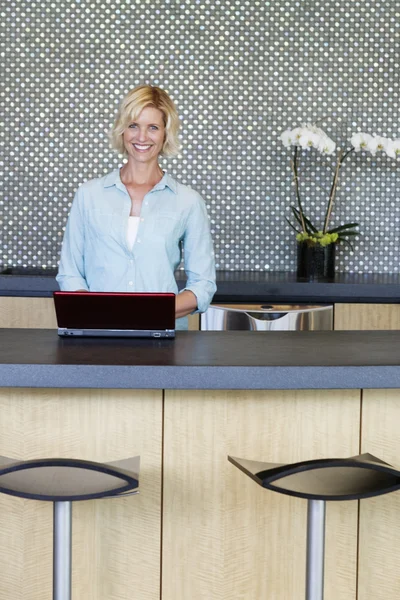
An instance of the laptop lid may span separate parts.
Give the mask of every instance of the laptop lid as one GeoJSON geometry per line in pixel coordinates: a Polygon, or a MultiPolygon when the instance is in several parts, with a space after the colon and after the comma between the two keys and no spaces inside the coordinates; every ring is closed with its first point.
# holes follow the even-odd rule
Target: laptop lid
{"type": "Polygon", "coordinates": [[[91,292],[57,292],[53,293],[58,326],[58,334],[66,336],[128,337],[158,337],[173,338],[175,334],[175,293],[135,293],[91,292]]]}

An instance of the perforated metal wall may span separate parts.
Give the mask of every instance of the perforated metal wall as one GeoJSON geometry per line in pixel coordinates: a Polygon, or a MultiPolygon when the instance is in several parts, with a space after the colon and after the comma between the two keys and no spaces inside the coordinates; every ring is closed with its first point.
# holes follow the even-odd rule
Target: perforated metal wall
{"type": "MultiPolygon", "coordinates": [[[[219,269],[292,270],[295,264],[295,239],[284,219],[295,196],[291,185],[290,154],[277,139],[282,130],[327,115],[320,124],[338,143],[358,130],[399,138],[399,12],[397,0],[244,0],[118,1],[20,0],[1,3],[0,91],[1,113],[0,198],[0,264],[56,266],[68,209],[79,182],[102,175],[122,163],[109,147],[107,138],[120,98],[137,83],[149,82],[165,88],[176,101],[182,120],[182,155],[162,165],[184,183],[196,188],[206,200],[212,225],[217,264],[219,269]]],[[[383,156],[353,155],[342,169],[334,222],[359,221],[361,233],[352,252],[346,248],[340,251],[338,269],[344,271],[397,271],[399,266],[400,164],[383,156]]],[[[302,195],[307,213],[322,220],[333,174],[316,154],[308,154],[303,163],[302,195]]]]}

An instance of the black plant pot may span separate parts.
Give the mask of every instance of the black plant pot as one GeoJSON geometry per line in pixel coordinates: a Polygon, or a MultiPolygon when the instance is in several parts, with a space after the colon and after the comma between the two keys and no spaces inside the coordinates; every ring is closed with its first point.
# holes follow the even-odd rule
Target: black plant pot
{"type": "Polygon", "coordinates": [[[336,243],[331,243],[326,246],[322,246],[318,244],[309,244],[306,242],[298,242],[297,249],[297,277],[309,280],[328,280],[334,278],[335,270],[335,257],[336,243]]]}

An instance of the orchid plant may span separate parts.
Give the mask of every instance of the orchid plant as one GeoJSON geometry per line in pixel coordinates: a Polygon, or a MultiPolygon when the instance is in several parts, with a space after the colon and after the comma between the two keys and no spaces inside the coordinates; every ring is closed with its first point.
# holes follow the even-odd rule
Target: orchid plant
{"type": "Polygon", "coordinates": [[[302,149],[307,151],[314,149],[324,155],[334,155],[336,148],[336,144],[324,131],[315,125],[307,125],[284,131],[280,138],[285,147],[294,147],[294,156],[291,164],[297,201],[297,206],[290,206],[295,220],[295,226],[287,219],[288,224],[297,232],[296,238],[298,242],[305,242],[310,245],[317,245],[324,246],[341,241],[351,246],[350,239],[358,235],[357,229],[359,223],[348,223],[329,229],[329,224],[335,200],[339,177],[339,172],[345,159],[353,152],[366,151],[374,155],[378,152],[383,151],[390,157],[395,159],[400,158],[400,139],[391,140],[383,137],[360,132],[353,135],[350,140],[351,147],[346,150],[338,149],[335,169],[322,229],[317,228],[306,216],[304,212],[300,194],[299,175],[299,157],[302,149]]]}

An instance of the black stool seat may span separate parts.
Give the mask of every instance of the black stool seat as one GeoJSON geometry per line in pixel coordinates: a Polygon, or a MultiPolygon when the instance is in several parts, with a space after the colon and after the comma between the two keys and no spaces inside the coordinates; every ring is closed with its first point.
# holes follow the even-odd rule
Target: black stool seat
{"type": "Polygon", "coordinates": [[[22,461],[0,456],[0,493],[30,499],[53,502],[53,600],[71,600],[72,548],[72,502],[108,497],[119,497],[138,493],[140,456],[107,463],[103,463],[85,460],[68,458],[45,458],[22,461]]]}
{"type": "Polygon", "coordinates": [[[228,460],[255,481],[261,486],[276,492],[312,500],[341,501],[367,498],[392,492],[400,489],[400,471],[376,457],[368,453],[348,458],[335,458],[311,460],[288,464],[281,464],[252,461],[228,456],[228,460]]]}
{"type": "Polygon", "coordinates": [[[139,484],[140,456],[109,463],[102,463],[84,460],[65,458],[46,458],[23,461],[19,461],[5,457],[0,457],[0,492],[11,495],[29,499],[58,502],[86,500],[114,496],[121,496],[137,492],[139,484]]]}
{"type": "Polygon", "coordinates": [[[400,489],[400,471],[378,458],[368,453],[347,458],[335,458],[319,459],[287,464],[268,463],[236,458],[228,456],[228,460],[261,486],[269,490],[292,496],[308,499],[307,519],[306,600],[323,600],[324,594],[325,523],[326,501],[358,500],[389,493],[400,489]]]}

